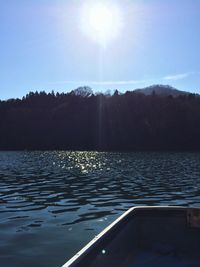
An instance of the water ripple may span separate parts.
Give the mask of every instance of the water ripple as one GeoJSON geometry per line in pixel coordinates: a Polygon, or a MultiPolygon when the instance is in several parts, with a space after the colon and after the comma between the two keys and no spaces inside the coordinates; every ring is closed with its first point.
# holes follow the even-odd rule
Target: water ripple
{"type": "MultiPolygon", "coordinates": [[[[90,232],[95,234],[128,208],[135,205],[179,205],[200,207],[200,153],[109,153],[87,152],[68,152],[64,151],[44,152],[37,152],[0,152],[0,226],[2,237],[0,247],[7,247],[7,252],[11,253],[13,246],[21,242],[24,237],[24,233],[37,234],[37,240],[42,246],[51,250],[51,245],[59,247],[68,241],[64,239],[66,232],[72,245],[77,239],[77,232],[86,230],[88,240],[90,232]],[[53,235],[54,230],[59,235],[59,239],[55,238],[53,243],[44,244],[44,234],[53,235]]],[[[20,246],[18,255],[23,252],[24,246],[20,246]]],[[[83,235],[82,240],[86,240],[83,235]]]]}

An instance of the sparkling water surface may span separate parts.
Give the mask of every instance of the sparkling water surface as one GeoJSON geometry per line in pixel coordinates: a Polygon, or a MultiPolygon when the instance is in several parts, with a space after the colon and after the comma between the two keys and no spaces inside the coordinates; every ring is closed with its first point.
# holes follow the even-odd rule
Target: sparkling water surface
{"type": "Polygon", "coordinates": [[[144,152],[130,153],[79,152],[68,152],[64,151],[44,152],[0,152],[0,266],[5,267],[39,266],[44,267],[59,267],[91,239],[121,214],[130,207],[141,205],[179,205],[200,207],[200,153],[148,153],[144,152]]]}

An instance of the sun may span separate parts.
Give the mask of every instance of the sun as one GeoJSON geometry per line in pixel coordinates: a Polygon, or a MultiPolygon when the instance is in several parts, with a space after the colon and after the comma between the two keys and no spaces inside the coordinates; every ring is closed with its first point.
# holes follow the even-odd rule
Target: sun
{"type": "Polygon", "coordinates": [[[118,5],[112,1],[106,0],[108,1],[98,0],[100,1],[90,0],[85,2],[81,9],[81,15],[80,13],[81,20],[80,22],[82,31],[90,38],[97,42],[101,45],[106,45],[115,39],[119,36],[122,29],[122,13],[118,5]]]}

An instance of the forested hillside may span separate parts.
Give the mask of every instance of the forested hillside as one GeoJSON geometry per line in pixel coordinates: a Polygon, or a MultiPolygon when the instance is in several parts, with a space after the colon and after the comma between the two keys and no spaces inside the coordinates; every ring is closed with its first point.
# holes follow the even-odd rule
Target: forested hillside
{"type": "Polygon", "coordinates": [[[91,150],[121,150],[125,151],[144,150],[200,150],[200,99],[198,95],[191,94],[169,95],[158,95],[154,90],[150,95],[146,95],[141,92],[127,92],[123,94],[119,94],[117,90],[112,96],[101,94],[94,95],[89,87],[83,87],[66,94],[38,92],[31,92],[22,99],[12,99],[5,101],[0,101],[0,150],[16,150],[33,149],[42,150],[46,149],[91,150]]]}

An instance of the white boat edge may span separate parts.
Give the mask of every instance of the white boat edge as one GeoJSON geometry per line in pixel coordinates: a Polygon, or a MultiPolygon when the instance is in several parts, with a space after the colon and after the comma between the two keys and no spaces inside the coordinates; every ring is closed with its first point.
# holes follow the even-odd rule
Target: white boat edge
{"type": "Polygon", "coordinates": [[[108,232],[118,223],[129,214],[135,210],[140,209],[144,209],[142,210],[149,209],[166,209],[164,210],[170,209],[168,210],[177,209],[185,209],[185,210],[189,209],[193,209],[194,208],[179,206],[138,206],[130,208],[126,211],[112,223],[108,226],[96,236],[87,244],[77,253],[63,265],[61,266],[64,267],[68,267],[73,263],[82,255],[88,250],[103,236],[108,232]]]}

